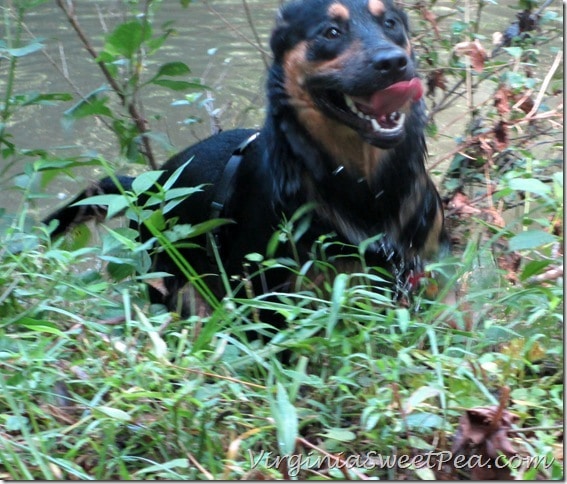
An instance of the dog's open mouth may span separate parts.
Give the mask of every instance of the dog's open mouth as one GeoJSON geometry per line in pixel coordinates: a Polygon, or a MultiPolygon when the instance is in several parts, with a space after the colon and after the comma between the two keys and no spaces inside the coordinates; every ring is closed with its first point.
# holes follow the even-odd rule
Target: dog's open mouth
{"type": "Polygon", "coordinates": [[[423,87],[418,77],[407,81],[401,81],[368,96],[357,96],[341,93],[337,91],[325,91],[318,96],[325,108],[336,118],[356,131],[371,143],[380,146],[388,147],[402,140],[405,133],[404,123],[407,115],[403,112],[407,110],[410,103],[419,101],[423,94],[423,87]]]}

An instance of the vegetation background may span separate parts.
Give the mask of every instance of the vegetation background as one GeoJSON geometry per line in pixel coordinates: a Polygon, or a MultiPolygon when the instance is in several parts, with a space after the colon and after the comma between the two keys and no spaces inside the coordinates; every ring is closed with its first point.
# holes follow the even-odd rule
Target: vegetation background
{"type": "MultiPolygon", "coordinates": [[[[482,28],[489,2],[424,0],[404,3],[412,18],[414,44],[427,88],[429,146],[447,146],[445,153],[436,149],[430,167],[443,193],[455,255],[430,267],[445,274],[460,290],[457,305],[444,303],[444,288],[432,298],[420,294],[410,308],[395,306],[387,294],[371,290],[374,276],[340,274],[328,288],[281,295],[274,303],[253,294],[247,301],[226,297],[210,316],[181,317],[148,306],[144,284],[162,275],[150,273],[149,254],[153,250],[175,250],[176,242],[208,227],[185,227],[156,234],[155,245],[140,245],[131,229],[111,224],[78,227],[69,237],[52,242],[49,230],[36,220],[52,184],[76,179],[86,166],[97,173],[140,172],[135,191],[142,192],[152,185],[162,154],[174,152],[166,134],[153,128],[168,110],[147,116],[144,102],[157,92],[178,105],[200,106],[211,132],[240,123],[214,104],[214,90],[195,77],[187,63],[161,58],[176,30],[176,22],[156,23],[163,2],[135,0],[117,3],[120,14],[100,20],[109,24],[104,35],[91,39],[83,30],[78,2],[57,0],[62,26],[73,29],[92,73],[105,87],[84,93],[65,70],[64,59],[51,59],[52,75],[68,79],[69,92],[31,91],[17,81],[20,64],[46,54],[52,39],[37,38],[27,25],[27,16],[40,13],[45,0],[6,1],[3,6],[3,37],[0,41],[0,179],[3,207],[0,213],[0,479],[57,479],[370,478],[563,478],[563,133],[562,12],[554,1],[508,1],[510,17],[491,38],[482,28]],[[60,146],[33,146],[34,134],[21,146],[12,132],[23,113],[106,137],[114,136],[117,155],[110,160],[93,151],[69,157],[60,146]],[[257,309],[270,307],[284,315],[290,327],[264,342],[249,338],[250,331],[268,331],[257,317],[257,309]],[[469,460],[473,456],[511,464],[503,469],[464,466],[443,457],[448,450],[469,460]],[[450,137],[437,126],[444,112],[459,131],[450,137]],[[65,106],[63,119],[49,119],[53,104],[65,106]],[[386,466],[376,456],[403,458],[386,466]],[[279,356],[284,349],[292,355],[285,365],[279,356]],[[543,458],[537,466],[528,457],[543,458]]],[[[248,26],[234,30],[255,47],[262,62],[269,65],[269,54],[251,15],[255,4],[242,0],[242,15],[248,26]]],[[[127,208],[129,217],[149,217],[148,211],[132,207],[132,194],[105,200],[111,214],[127,208]]],[[[163,211],[188,194],[163,191],[152,212],[163,211]]],[[[280,237],[295,237],[293,223],[280,228],[280,237]]],[[[265,268],[282,261],[261,260],[255,255],[250,260],[265,268]]],[[[218,18],[229,29],[232,19],[218,18]]],[[[289,268],[301,275],[306,267],[289,268]]],[[[180,261],[190,275],[190,263],[180,261]]]]}

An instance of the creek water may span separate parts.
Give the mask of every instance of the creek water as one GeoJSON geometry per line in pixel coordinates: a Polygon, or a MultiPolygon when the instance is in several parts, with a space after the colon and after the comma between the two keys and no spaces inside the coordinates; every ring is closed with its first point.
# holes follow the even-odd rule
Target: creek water
{"type": "MultiPolygon", "coordinates": [[[[159,158],[164,161],[173,152],[209,135],[211,131],[210,109],[219,110],[219,118],[223,129],[260,126],[264,116],[264,88],[266,67],[261,49],[268,50],[268,41],[279,0],[247,0],[249,19],[242,0],[195,1],[184,9],[178,1],[169,0],[161,3],[153,23],[155,34],[168,27],[176,29],[162,49],[147,60],[149,72],[165,62],[180,61],[190,66],[192,76],[208,86],[209,111],[204,107],[205,94],[190,104],[179,103],[185,95],[162,89],[143,89],[144,114],[158,138],[168,143],[153,142],[159,158]],[[251,27],[251,22],[256,30],[259,44],[251,27]],[[173,25],[165,24],[173,19],[173,25]]],[[[73,92],[75,101],[51,106],[34,106],[19,110],[11,120],[8,129],[18,147],[32,149],[42,148],[63,156],[75,156],[79,154],[100,154],[109,160],[116,160],[118,150],[112,133],[101,126],[92,118],[77,121],[70,127],[62,123],[63,113],[80,99],[79,93],[84,96],[104,85],[104,80],[55,2],[47,2],[30,10],[25,17],[26,36],[40,38],[46,47],[42,51],[20,58],[15,78],[16,94],[33,91],[42,92],[73,92]]],[[[125,19],[126,2],[114,0],[76,1],[76,13],[84,30],[96,49],[103,45],[104,35],[125,19]]],[[[437,121],[442,134],[438,139],[428,141],[432,162],[455,147],[455,120],[466,121],[466,116],[453,112],[442,113],[437,121]]],[[[507,0],[495,5],[488,5],[482,27],[486,34],[488,47],[491,33],[505,29],[514,18],[516,0],[507,0]]],[[[101,176],[100,170],[91,167],[77,172],[74,179],[68,178],[48,185],[44,191],[65,199],[101,176]]],[[[8,167],[1,166],[2,186],[9,186],[16,175],[22,172],[29,158],[22,158],[8,167]]],[[[17,210],[19,201],[12,191],[1,190],[0,206],[8,211],[17,210]]],[[[465,2],[449,1],[436,4],[440,14],[453,12],[463,6],[465,2]]],[[[61,202],[54,197],[36,208],[40,217],[61,202]]],[[[0,95],[5,81],[7,62],[0,63],[0,95]]],[[[128,167],[125,161],[120,169],[135,173],[144,170],[142,166],[128,167]]]]}

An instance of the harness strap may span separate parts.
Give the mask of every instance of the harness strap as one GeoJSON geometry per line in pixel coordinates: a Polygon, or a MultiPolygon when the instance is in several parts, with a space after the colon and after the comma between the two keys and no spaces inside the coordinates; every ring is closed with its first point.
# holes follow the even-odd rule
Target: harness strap
{"type": "MultiPolygon", "coordinates": [[[[226,204],[232,196],[234,191],[234,178],[237,172],[246,150],[256,139],[261,132],[256,132],[243,141],[233,152],[223,171],[220,179],[216,187],[212,202],[211,201],[210,219],[219,218],[226,204]]],[[[214,251],[212,245],[214,243],[217,249],[220,249],[220,235],[221,227],[216,227],[211,232],[212,237],[208,237],[206,250],[208,258],[214,261],[214,251]]]]}

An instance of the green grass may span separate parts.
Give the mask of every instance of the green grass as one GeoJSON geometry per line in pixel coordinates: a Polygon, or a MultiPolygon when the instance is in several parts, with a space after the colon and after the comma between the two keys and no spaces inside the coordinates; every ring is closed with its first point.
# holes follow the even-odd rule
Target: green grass
{"type": "MultiPolygon", "coordinates": [[[[15,479],[189,479],[296,476],[304,478],[378,476],[382,478],[432,477],[432,470],[405,468],[380,469],[364,463],[364,455],[402,456],[450,450],[460,415],[470,408],[497,404],[503,388],[510,388],[509,410],[520,416],[516,427],[534,429],[511,437],[517,449],[528,456],[557,456],[562,425],[562,286],[555,281],[532,282],[548,267],[543,265],[523,283],[510,284],[495,264],[486,264],[494,251],[489,244],[470,243],[456,261],[450,260],[437,270],[451,268],[467,285],[456,306],[418,297],[412,308],[399,307],[375,287],[377,282],[369,275],[339,275],[328,289],[328,296],[311,291],[245,300],[227,299],[210,317],[183,320],[170,313],[153,313],[145,299],[143,284],[130,279],[114,282],[98,269],[98,249],[63,250],[61,242],[53,244],[45,231],[22,231],[14,224],[4,235],[1,254],[0,335],[0,448],[2,452],[1,477],[15,479]],[[268,331],[256,312],[267,307],[284,315],[289,326],[265,342],[250,338],[252,330],[268,331]],[[350,457],[360,468],[339,465],[350,457]],[[287,350],[289,362],[281,363],[282,350],[287,350]],[[277,456],[289,456],[277,468],[277,456]],[[333,461],[329,455],[339,456],[344,461],[333,461]]],[[[538,471],[543,478],[557,477],[563,472],[560,460],[538,471]]]]}

